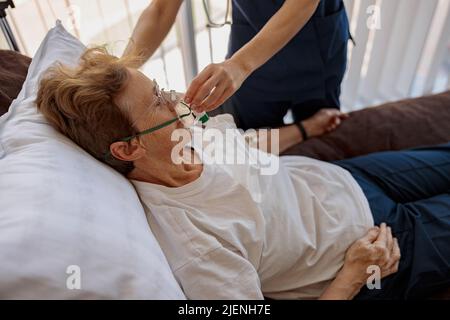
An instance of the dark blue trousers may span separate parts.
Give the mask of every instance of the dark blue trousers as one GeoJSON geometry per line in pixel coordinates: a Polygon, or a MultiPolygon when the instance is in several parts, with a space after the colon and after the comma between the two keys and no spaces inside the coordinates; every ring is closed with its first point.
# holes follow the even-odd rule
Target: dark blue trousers
{"type": "Polygon", "coordinates": [[[309,100],[296,104],[290,101],[268,101],[264,99],[266,97],[259,97],[255,94],[247,94],[242,91],[237,93],[227,101],[216,111],[208,113],[212,116],[223,113],[227,113],[233,116],[237,126],[243,130],[265,128],[279,128],[284,126],[284,118],[288,111],[291,110],[295,122],[299,122],[309,118],[321,109],[328,108],[333,108],[340,109],[340,103],[339,99],[340,93],[340,84],[337,84],[326,93],[326,99],[309,100]]]}
{"type": "Polygon", "coordinates": [[[369,202],[376,226],[385,221],[392,229],[394,236],[398,238],[402,256],[398,272],[382,280],[380,290],[370,290],[365,287],[355,299],[415,299],[426,298],[437,291],[450,287],[450,143],[440,146],[402,151],[377,153],[366,156],[335,162],[338,165],[350,171],[363,190],[369,202]]]}

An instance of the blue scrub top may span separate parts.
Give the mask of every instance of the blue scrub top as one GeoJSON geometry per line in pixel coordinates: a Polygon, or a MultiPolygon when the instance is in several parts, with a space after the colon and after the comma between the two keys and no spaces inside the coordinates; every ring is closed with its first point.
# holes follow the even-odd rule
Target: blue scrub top
{"type": "MultiPolygon", "coordinates": [[[[321,0],[319,5],[312,18],[294,38],[279,52],[266,63],[252,74],[237,93],[259,97],[263,96],[265,101],[284,101],[288,100],[298,103],[310,100],[323,99],[330,87],[339,87],[346,69],[347,45],[350,36],[348,20],[344,5],[342,0],[321,0]]],[[[283,5],[284,0],[233,0],[233,21],[230,38],[228,58],[253,38],[264,26],[268,21],[283,5]]]]}

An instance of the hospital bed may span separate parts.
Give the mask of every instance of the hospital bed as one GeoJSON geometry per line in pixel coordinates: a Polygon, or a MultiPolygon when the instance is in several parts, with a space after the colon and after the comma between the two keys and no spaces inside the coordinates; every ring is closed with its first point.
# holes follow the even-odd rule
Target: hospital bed
{"type": "MultiPolygon", "coordinates": [[[[288,155],[302,155],[328,161],[337,160],[385,150],[398,150],[418,146],[439,144],[450,141],[450,91],[440,94],[388,103],[383,105],[351,113],[350,119],[346,120],[336,131],[322,137],[309,140],[290,149],[284,154],[288,155]]],[[[31,59],[13,51],[0,51],[0,116],[8,111],[10,104],[17,96],[26,77],[31,59]]],[[[431,298],[440,299],[450,299],[450,290],[431,298]]]]}

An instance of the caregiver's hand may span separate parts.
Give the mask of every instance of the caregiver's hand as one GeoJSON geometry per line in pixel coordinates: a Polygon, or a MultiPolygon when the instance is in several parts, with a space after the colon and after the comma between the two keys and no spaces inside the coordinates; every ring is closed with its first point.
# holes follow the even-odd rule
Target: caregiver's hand
{"type": "Polygon", "coordinates": [[[220,106],[240,88],[242,84],[251,72],[244,67],[245,66],[232,58],[221,63],[215,64],[211,64],[204,69],[192,82],[186,93],[185,101],[190,104],[192,109],[197,112],[210,111],[220,106]]]}
{"type": "Polygon", "coordinates": [[[331,109],[322,109],[315,114],[311,117],[307,119],[302,122],[305,129],[309,137],[316,137],[332,131],[336,129],[342,122],[350,116],[346,113],[342,113],[340,110],[329,108],[331,109]]]}

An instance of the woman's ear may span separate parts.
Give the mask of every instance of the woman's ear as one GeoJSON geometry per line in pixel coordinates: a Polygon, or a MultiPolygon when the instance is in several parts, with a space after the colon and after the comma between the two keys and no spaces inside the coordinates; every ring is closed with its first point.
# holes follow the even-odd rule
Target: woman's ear
{"type": "Polygon", "coordinates": [[[143,157],[146,153],[144,148],[135,140],[128,142],[115,142],[110,145],[110,152],[116,159],[130,162],[135,161],[143,157]]]}

